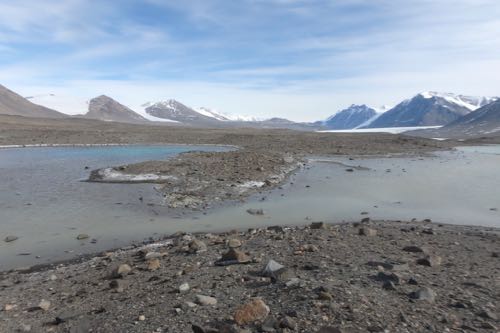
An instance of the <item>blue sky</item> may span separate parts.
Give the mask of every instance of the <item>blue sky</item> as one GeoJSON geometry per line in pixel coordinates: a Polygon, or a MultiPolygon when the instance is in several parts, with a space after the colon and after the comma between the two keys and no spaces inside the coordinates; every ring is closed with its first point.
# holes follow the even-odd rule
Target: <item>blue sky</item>
{"type": "Polygon", "coordinates": [[[445,91],[475,95],[500,95],[500,3],[496,0],[407,0],[403,1],[373,0],[189,0],[182,1],[156,0],[134,1],[130,0],[0,0],[0,83],[25,95],[50,93],[88,98],[105,93],[128,105],[137,105],[144,102],[175,98],[193,107],[208,106],[224,112],[265,117],[278,116],[298,120],[320,120],[353,103],[364,103],[374,106],[394,104],[423,90],[445,91]]]}

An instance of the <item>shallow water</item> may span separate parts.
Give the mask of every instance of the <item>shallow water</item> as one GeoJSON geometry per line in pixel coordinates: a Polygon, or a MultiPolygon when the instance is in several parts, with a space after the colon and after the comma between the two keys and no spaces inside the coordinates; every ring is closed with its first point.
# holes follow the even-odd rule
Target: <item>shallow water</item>
{"type": "Polygon", "coordinates": [[[165,146],[136,146],[55,147],[36,148],[0,149],[0,271],[14,264],[30,264],[71,257],[81,252],[90,252],[123,244],[135,238],[135,229],[145,229],[140,233],[141,237],[159,230],[159,225],[153,230],[142,227],[150,218],[163,213],[161,205],[162,197],[154,189],[154,184],[100,184],[84,182],[92,169],[107,167],[149,160],[162,160],[185,151],[219,151],[231,149],[226,147],[173,145],[165,146]],[[86,233],[98,239],[98,244],[94,245],[87,242],[77,243],[74,238],[80,233],[86,233]],[[3,242],[6,235],[17,235],[19,240],[8,244],[3,242]],[[19,256],[19,253],[32,254],[19,256]],[[36,254],[43,258],[36,259],[36,254]]]}
{"type": "MultiPolygon", "coordinates": [[[[19,240],[8,244],[0,241],[0,269],[70,258],[77,254],[93,252],[125,245],[134,240],[138,241],[155,234],[168,234],[178,231],[209,231],[281,224],[302,224],[320,220],[332,222],[355,221],[366,216],[383,219],[402,220],[431,218],[434,222],[500,227],[500,146],[464,147],[452,152],[438,152],[434,157],[418,158],[376,158],[364,159],[332,158],[324,162],[316,161],[294,176],[280,189],[264,192],[251,198],[245,203],[215,209],[206,214],[188,215],[175,218],[163,207],[157,205],[162,201],[151,184],[134,185],[82,183],[77,180],[87,177],[89,171],[83,169],[85,165],[95,168],[158,158],[169,155],[162,148],[173,154],[191,149],[184,146],[174,148],[133,146],[105,148],[43,148],[0,151],[0,237],[10,234],[20,236],[19,240]],[[96,244],[74,239],[78,233],[86,233],[97,240],[96,244]],[[245,211],[249,208],[263,208],[266,213],[263,217],[249,215],[245,211]],[[346,171],[347,167],[339,163],[367,168],[363,170],[346,171]],[[21,257],[22,252],[32,253],[21,257]]],[[[196,149],[214,150],[207,146],[196,149]]]]}

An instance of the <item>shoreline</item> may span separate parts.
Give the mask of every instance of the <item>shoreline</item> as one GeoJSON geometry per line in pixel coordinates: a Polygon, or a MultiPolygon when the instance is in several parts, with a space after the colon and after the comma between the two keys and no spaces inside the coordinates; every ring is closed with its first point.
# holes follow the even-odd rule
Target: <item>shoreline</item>
{"type": "Polygon", "coordinates": [[[241,147],[235,145],[219,144],[207,144],[173,143],[149,143],[145,144],[139,143],[95,143],[93,144],[78,143],[74,144],[30,144],[22,145],[24,144],[4,145],[0,145],[0,149],[25,148],[36,148],[59,147],[104,147],[111,146],[109,147],[120,146],[204,146],[225,147],[239,149],[241,149],[241,147]]]}
{"type": "Polygon", "coordinates": [[[57,333],[84,326],[97,332],[202,332],[190,329],[197,324],[207,333],[210,328],[215,332],[240,332],[261,330],[266,324],[293,322],[294,332],[317,332],[325,326],[346,330],[378,332],[420,332],[430,325],[436,333],[470,327],[479,332],[493,332],[498,326],[498,297],[493,276],[500,270],[498,247],[500,228],[450,225],[426,222],[366,221],[338,224],[318,223],[291,227],[281,226],[215,233],[178,233],[151,244],[105,252],[95,257],[82,258],[80,262],[68,262],[32,272],[13,271],[0,273],[0,297],[3,309],[0,313],[0,327],[12,331],[28,325],[35,332],[47,329],[57,333]],[[239,320],[237,310],[257,297],[269,308],[262,316],[248,322],[239,320]],[[220,266],[217,261],[229,251],[237,254],[228,266],[220,266]],[[264,269],[270,259],[285,267],[266,274],[264,269]]]}

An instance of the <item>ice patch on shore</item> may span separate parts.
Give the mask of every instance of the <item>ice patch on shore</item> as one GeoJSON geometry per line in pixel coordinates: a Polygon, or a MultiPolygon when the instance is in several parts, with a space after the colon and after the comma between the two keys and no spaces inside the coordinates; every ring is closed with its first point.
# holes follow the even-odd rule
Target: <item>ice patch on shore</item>
{"type": "Polygon", "coordinates": [[[135,182],[154,181],[173,180],[178,179],[174,176],[168,175],[161,175],[148,173],[142,174],[130,174],[119,172],[112,168],[107,168],[97,171],[101,181],[120,182],[135,182]]]}
{"type": "Polygon", "coordinates": [[[258,187],[259,188],[264,186],[265,184],[265,182],[259,181],[248,181],[240,185],[239,186],[239,187],[246,188],[254,188],[258,187]]]}

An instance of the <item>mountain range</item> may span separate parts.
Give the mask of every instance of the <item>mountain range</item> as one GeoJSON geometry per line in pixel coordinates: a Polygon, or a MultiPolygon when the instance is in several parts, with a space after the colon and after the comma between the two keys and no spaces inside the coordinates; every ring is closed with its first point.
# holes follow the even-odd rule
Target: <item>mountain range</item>
{"type": "Polygon", "coordinates": [[[45,118],[54,118],[73,117],[95,119],[105,121],[133,123],[148,123],[221,128],[219,127],[230,127],[281,128],[301,130],[345,130],[371,128],[437,126],[443,126],[442,133],[460,129],[467,132],[469,136],[473,133],[496,131],[500,126],[500,121],[497,116],[498,98],[465,96],[448,93],[424,92],[402,102],[384,112],[366,105],[352,105],[323,120],[309,123],[298,123],[283,118],[259,119],[226,114],[204,107],[192,108],[172,99],[156,102],[149,102],[136,106],[127,106],[105,95],[94,98],[88,101],[65,98],[52,94],[23,97],[0,85],[0,114],[45,118]]]}
{"type": "Polygon", "coordinates": [[[448,93],[424,92],[402,102],[383,114],[365,127],[370,128],[399,127],[432,126],[440,126],[445,125],[491,102],[492,98],[457,95],[448,93]]]}

